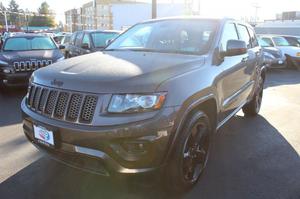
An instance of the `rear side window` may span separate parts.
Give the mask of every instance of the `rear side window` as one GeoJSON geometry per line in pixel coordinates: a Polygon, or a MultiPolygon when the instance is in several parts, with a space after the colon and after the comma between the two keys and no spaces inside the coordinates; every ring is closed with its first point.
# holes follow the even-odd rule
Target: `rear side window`
{"type": "Polygon", "coordinates": [[[224,28],[223,33],[221,40],[221,44],[220,49],[223,53],[224,52],[227,50],[227,42],[230,40],[238,40],[238,36],[236,30],[235,24],[231,23],[227,23],[229,24],[226,24],[224,28]]]}
{"type": "Polygon", "coordinates": [[[256,47],[260,45],[259,44],[255,33],[253,29],[249,28],[248,28],[250,36],[250,40],[251,40],[252,47],[256,47]]]}
{"type": "Polygon", "coordinates": [[[81,41],[83,36],[83,32],[78,32],[76,36],[75,46],[76,44],[76,46],[80,46],[81,45],[81,41]]]}
{"type": "Polygon", "coordinates": [[[248,31],[246,26],[242,25],[239,24],[237,27],[240,37],[240,41],[241,40],[245,41],[248,49],[251,48],[251,39],[248,31]]]}

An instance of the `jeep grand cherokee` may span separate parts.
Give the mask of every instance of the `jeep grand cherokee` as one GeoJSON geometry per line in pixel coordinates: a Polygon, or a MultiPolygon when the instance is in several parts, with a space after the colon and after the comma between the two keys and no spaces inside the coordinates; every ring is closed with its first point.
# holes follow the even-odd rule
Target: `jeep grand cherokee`
{"type": "Polygon", "coordinates": [[[265,70],[262,64],[262,52],[252,27],[244,23],[227,19],[176,18],[147,21],[134,26],[121,35],[103,51],[67,60],[39,70],[32,75],[29,92],[22,102],[25,135],[34,145],[66,164],[92,172],[104,175],[109,175],[118,173],[133,174],[155,171],[164,171],[166,185],[174,190],[185,190],[195,184],[206,166],[211,142],[214,132],[218,129],[238,111],[242,108],[246,116],[255,116],[259,111],[262,99],[265,70]]]}

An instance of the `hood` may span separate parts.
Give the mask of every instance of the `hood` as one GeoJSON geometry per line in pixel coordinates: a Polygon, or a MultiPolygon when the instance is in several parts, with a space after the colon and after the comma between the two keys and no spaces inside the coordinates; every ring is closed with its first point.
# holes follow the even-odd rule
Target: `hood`
{"type": "Polygon", "coordinates": [[[59,50],[57,49],[53,50],[42,50],[24,51],[18,51],[14,52],[14,51],[5,52],[5,51],[1,53],[0,60],[2,60],[7,62],[10,64],[11,64],[16,61],[23,61],[42,60],[50,60],[54,61],[62,57],[63,56],[59,50]]]}
{"type": "Polygon", "coordinates": [[[189,71],[204,64],[204,56],[172,54],[147,52],[119,51],[113,52],[98,52],[73,58],[53,64],[51,67],[45,67],[34,72],[34,82],[43,85],[71,90],[98,93],[119,93],[152,92],[165,80],[189,71]]]}
{"type": "Polygon", "coordinates": [[[299,47],[289,46],[278,46],[277,48],[281,50],[284,55],[288,55],[294,57],[296,57],[298,52],[299,53],[300,53],[300,49],[299,47]]]}

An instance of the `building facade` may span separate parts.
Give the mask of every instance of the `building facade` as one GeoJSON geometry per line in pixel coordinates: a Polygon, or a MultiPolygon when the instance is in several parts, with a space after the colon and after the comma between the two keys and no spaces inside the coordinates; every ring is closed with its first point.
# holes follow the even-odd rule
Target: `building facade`
{"type": "MultiPolygon", "coordinates": [[[[66,31],[72,32],[80,30],[97,29],[104,30],[108,30],[112,29],[121,30],[125,29],[141,21],[151,19],[151,3],[143,1],[129,0],[94,0],[83,5],[78,9],[72,9],[65,12],[66,24],[66,31]]],[[[186,13],[186,6],[182,3],[172,3],[158,3],[157,10],[157,17],[165,17],[183,15],[186,13]]]]}

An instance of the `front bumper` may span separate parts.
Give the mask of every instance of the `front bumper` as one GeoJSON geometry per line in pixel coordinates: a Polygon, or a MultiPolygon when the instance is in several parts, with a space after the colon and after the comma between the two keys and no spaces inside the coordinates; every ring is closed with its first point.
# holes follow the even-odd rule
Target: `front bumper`
{"type": "Polygon", "coordinates": [[[24,87],[28,86],[28,82],[30,77],[32,73],[33,72],[28,72],[10,73],[5,73],[1,71],[0,72],[0,78],[1,84],[2,84],[7,87],[24,87]]]}
{"type": "Polygon", "coordinates": [[[44,117],[32,111],[28,108],[23,99],[22,106],[23,126],[24,132],[29,141],[41,150],[49,154],[55,159],[74,167],[84,170],[102,175],[110,175],[114,173],[125,173],[129,174],[138,173],[144,173],[160,169],[165,163],[166,156],[173,130],[173,126],[175,118],[176,108],[172,107],[164,109],[153,118],[146,120],[125,125],[106,127],[87,126],[76,124],[71,124],[44,117]],[[34,138],[33,125],[38,125],[54,132],[55,147],[51,147],[43,145],[34,138]]]}

